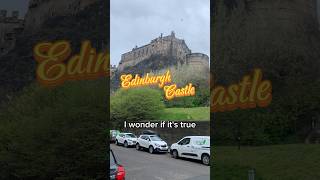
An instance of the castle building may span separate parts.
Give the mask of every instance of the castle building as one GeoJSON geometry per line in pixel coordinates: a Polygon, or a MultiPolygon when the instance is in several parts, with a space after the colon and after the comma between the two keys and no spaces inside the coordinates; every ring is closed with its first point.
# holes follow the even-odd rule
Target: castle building
{"type": "Polygon", "coordinates": [[[121,72],[127,67],[135,66],[137,64],[149,58],[153,55],[162,55],[170,57],[174,57],[180,61],[176,64],[187,64],[197,66],[204,66],[209,67],[209,58],[207,55],[200,53],[193,53],[188,47],[183,39],[176,38],[175,34],[172,30],[171,35],[165,36],[161,36],[152,40],[149,44],[140,47],[136,47],[132,49],[132,51],[122,54],[117,70],[121,72]]]}
{"type": "Polygon", "coordinates": [[[7,16],[7,11],[5,10],[0,10],[0,56],[4,55],[14,47],[16,38],[16,34],[20,33],[23,29],[23,25],[24,21],[20,19],[19,18],[19,12],[17,11],[12,11],[12,15],[11,16],[7,16]]]}
{"type": "Polygon", "coordinates": [[[41,27],[42,24],[48,19],[57,16],[65,16],[77,14],[78,12],[82,10],[86,7],[100,0],[30,0],[28,7],[28,11],[25,17],[25,28],[26,32],[31,33],[29,32],[34,32],[41,27]]]}

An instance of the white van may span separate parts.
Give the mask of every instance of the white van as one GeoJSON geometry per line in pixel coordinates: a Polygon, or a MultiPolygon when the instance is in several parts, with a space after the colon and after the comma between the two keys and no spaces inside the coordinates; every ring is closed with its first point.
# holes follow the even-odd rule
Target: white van
{"type": "Polygon", "coordinates": [[[203,164],[208,165],[210,165],[210,136],[188,136],[183,138],[176,143],[172,144],[170,149],[170,153],[173,158],[177,158],[181,157],[193,159],[201,160],[203,164]]]}

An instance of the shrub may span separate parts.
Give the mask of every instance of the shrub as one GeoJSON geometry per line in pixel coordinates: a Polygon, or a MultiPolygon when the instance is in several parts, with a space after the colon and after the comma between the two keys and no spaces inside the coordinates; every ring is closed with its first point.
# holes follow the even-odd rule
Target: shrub
{"type": "Polygon", "coordinates": [[[136,88],[132,89],[127,89],[129,90],[119,89],[117,92],[111,96],[111,110],[110,108],[111,118],[112,122],[115,122],[119,126],[124,120],[131,121],[150,120],[157,119],[159,113],[164,109],[163,98],[160,90],[153,89],[149,88],[136,88]]]}

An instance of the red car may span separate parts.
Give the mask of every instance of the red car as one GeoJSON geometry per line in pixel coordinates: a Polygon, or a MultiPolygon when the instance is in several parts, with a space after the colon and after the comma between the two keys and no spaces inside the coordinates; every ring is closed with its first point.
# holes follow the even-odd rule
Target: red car
{"type": "Polygon", "coordinates": [[[110,157],[109,155],[110,159],[110,180],[125,180],[125,170],[123,166],[118,164],[118,163],[114,155],[112,150],[110,148],[110,157]]]}

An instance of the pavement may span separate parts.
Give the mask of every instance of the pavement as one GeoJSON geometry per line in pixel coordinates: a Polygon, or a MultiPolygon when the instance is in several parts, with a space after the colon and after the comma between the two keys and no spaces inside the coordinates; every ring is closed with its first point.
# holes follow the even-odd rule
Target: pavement
{"type": "Polygon", "coordinates": [[[134,147],[128,148],[111,144],[111,148],[115,155],[119,164],[123,165],[126,171],[126,180],[210,180],[210,167],[204,165],[199,161],[183,159],[177,159],[171,158],[170,153],[160,154],[150,154],[146,151],[137,151],[134,147]]]}

